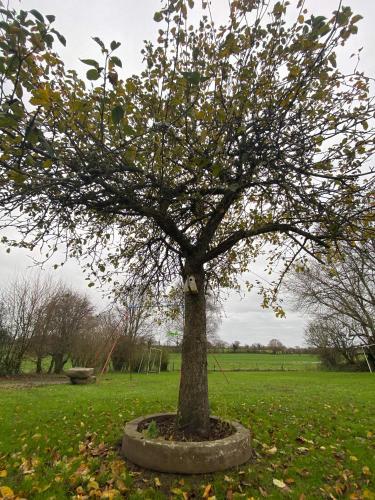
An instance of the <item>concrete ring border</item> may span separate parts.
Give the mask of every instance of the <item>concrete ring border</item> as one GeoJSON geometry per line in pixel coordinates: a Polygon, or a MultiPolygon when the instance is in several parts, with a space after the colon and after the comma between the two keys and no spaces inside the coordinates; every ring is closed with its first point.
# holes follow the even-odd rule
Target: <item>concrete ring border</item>
{"type": "MultiPolygon", "coordinates": [[[[187,474],[201,474],[222,471],[243,464],[251,458],[251,438],[250,431],[237,422],[232,421],[228,422],[236,431],[231,435],[219,440],[196,442],[180,442],[145,438],[137,429],[139,424],[145,420],[150,420],[167,415],[177,415],[174,413],[160,413],[151,415],[142,416],[127,423],[125,427],[121,451],[122,455],[137,465],[145,468],[161,472],[187,474]]],[[[219,420],[219,417],[210,417],[219,420]]]]}

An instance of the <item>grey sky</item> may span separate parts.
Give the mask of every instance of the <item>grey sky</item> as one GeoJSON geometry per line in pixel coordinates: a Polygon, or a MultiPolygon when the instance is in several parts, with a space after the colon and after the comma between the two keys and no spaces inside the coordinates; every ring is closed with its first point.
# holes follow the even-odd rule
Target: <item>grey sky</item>
{"type": "MultiPolygon", "coordinates": [[[[10,6],[27,10],[35,8],[44,14],[56,14],[55,26],[67,38],[67,47],[55,46],[68,67],[78,70],[82,76],[87,68],[78,58],[97,58],[100,54],[97,46],[90,37],[98,36],[108,44],[112,39],[123,43],[116,53],[123,61],[125,75],[136,73],[141,67],[141,50],[144,39],[154,39],[158,26],[153,20],[153,15],[161,3],[157,0],[20,0],[10,0],[10,6]]],[[[231,292],[225,305],[226,314],[219,333],[223,340],[230,342],[236,340],[250,344],[256,342],[266,343],[273,338],[277,338],[287,345],[301,345],[303,341],[303,331],[306,320],[286,306],[287,319],[276,319],[271,311],[260,309],[261,298],[254,292],[241,297],[231,292]]],[[[346,0],[343,5],[350,5],[353,11],[365,16],[359,25],[359,34],[340,52],[339,65],[346,71],[350,71],[354,65],[354,59],[350,59],[350,55],[363,46],[360,68],[371,76],[375,76],[375,58],[373,54],[375,38],[374,22],[375,18],[375,0],[346,0]]],[[[0,245],[0,280],[6,281],[18,274],[22,274],[32,263],[29,252],[16,248],[8,255],[0,245]]],[[[101,300],[101,293],[87,288],[83,275],[77,262],[69,261],[60,271],[53,271],[54,275],[75,287],[86,292],[99,304],[101,300]]],[[[329,16],[338,4],[338,0],[306,0],[306,7],[316,15],[324,15],[329,16]]],[[[225,18],[228,4],[227,0],[212,0],[212,9],[215,20],[219,21],[225,18]]],[[[262,264],[258,263],[254,268],[254,272],[264,276],[262,264]]],[[[45,269],[51,269],[53,263],[62,260],[58,258],[47,264],[45,269]]],[[[249,274],[244,279],[254,279],[255,275],[249,274]]],[[[291,0],[293,6],[298,0],[291,0]]]]}

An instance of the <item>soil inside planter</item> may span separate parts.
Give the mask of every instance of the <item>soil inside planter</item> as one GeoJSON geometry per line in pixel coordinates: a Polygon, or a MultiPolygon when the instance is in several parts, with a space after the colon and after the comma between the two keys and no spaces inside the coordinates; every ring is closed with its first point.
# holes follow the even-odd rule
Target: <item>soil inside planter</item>
{"type": "Polygon", "coordinates": [[[227,422],[218,420],[210,417],[210,429],[208,437],[203,437],[197,434],[189,433],[186,432],[182,429],[177,429],[176,415],[165,415],[154,418],[146,419],[139,424],[137,430],[149,438],[163,438],[169,441],[194,442],[210,441],[222,439],[231,435],[235,432],[234,428],[227,422]]]}

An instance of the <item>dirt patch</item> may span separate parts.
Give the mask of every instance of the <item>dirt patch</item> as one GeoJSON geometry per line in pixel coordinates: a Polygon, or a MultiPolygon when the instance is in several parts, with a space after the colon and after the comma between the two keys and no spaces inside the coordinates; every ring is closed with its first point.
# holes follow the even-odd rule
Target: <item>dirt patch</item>
{"type": "Polygon", "coordinates": [[[12,376],[0,377],[0,389],[5,389],[39,387],[48,385],[65,384],[70,383],[68,379],[65,375],[39,374],[20,374],[22,375],[12,376]]]}
{"type": "Polygon", "coordinates": [[[144,432],[146,436],[151,438],[162,437],[166,440],[170,441],[191,442],[198,442],[218,440],[229,436],[233,434],[234,430],[229,423],[215,419],[210,419],[210,429],[208,437],[203,437],[197,434],[188,433],[181,429],[177,428],[176,417],[172,415],[164,415],[158,417],[145,420],[138,425],[138,432],[144,432]]]}

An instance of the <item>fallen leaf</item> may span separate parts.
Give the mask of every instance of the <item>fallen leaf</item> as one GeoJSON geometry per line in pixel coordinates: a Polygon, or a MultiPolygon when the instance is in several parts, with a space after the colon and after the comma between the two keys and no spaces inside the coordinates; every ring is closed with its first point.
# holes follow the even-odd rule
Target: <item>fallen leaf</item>
{"type": "Polygon", "coordinates": [[[99,483],[98,485],[97,481],[93,480],[89,482],[87,486],[89,490],[95,490],[99,489],[99,483]]]}
{"type": "Polygon", "coordinates": [[[282,480],[279,480],[274,478],[273,480],[273,484],[279,488],[281,488],[282,489],[287,487],[286,483],[282,480]]]}
{"type": "Polygon", "coordinates": [[[2,498],[6,498],[8,497],[12,498],[14,495],[14,493],[12,489],[6,486],[2,486],[1,488],[0,486],[0,494],[2,498]]]}
{"type": "Polygon", "coordinates": [[[204,498],[208,498],[212,488],[212,486],[213,485],[209,484],[207,485],[206,485],[204,490],[203,497],[204,498]]]}
{"type": "Polygon", "coordinates": [[[171,491],[171,493],[177,496],[183,496],[183,491],[181,489],[177,488],[173,488],[169,491],[171,491]]]}
{"type": "Polygon", "coordinates": [[[267,491],[261,487],[259,485],[259,488],[258,488],[261,495],[261,496],[266,497],[268,496],[267,491]]]}
{"type": "Polygon", "coordinates": [[[314,443],[313,441],[305,438],[301,436],[300,436],[296,438],[296,441],[303,443],[307,443],[313,445],[314,443]]]}
{"type": "Polygon", "coordinates": [[[274,455],[277,451],[277,447],[273,446],[274,447],[265,450],[265,453],[269,455],[274,455]]]}
{"type": "Polygon", "coordinates": [[[309,449],[305,447],[298,447],[297,450],[300,454],[307,454],[309,451],[309,449]]]}
{"type": "Polygon", "coordinates": [[[110,489],[106,491],[104,491],[103,490],[102,495],[100,498],[112,500],[120,495],[120,493],[118,490],[114,489],[110,489]]]}
{"type": "Polygon", "coordinates": [[[161,487],[162,485],[162,483],[161,483],[159,478],[157,477],[154,478],[155,487],[161,487]]]}
{"type": "Polygon", "coordinates": [[[362,469],[362,471],[363,475],[367,475],[367,476],[371,475],[371,474],[370,470],[368,466],[364,466],[362,469]]]}
{"type": "Polygon", "coordinates": [[[355,456],[351,456],[349,457],[351,461],[356,462],[358,461],[358,458],[355,456]]]}
{"type": "Polygon", "coordinates": [[[7,470],[0,470],[0,477],[7,477],[7,470]]]}

